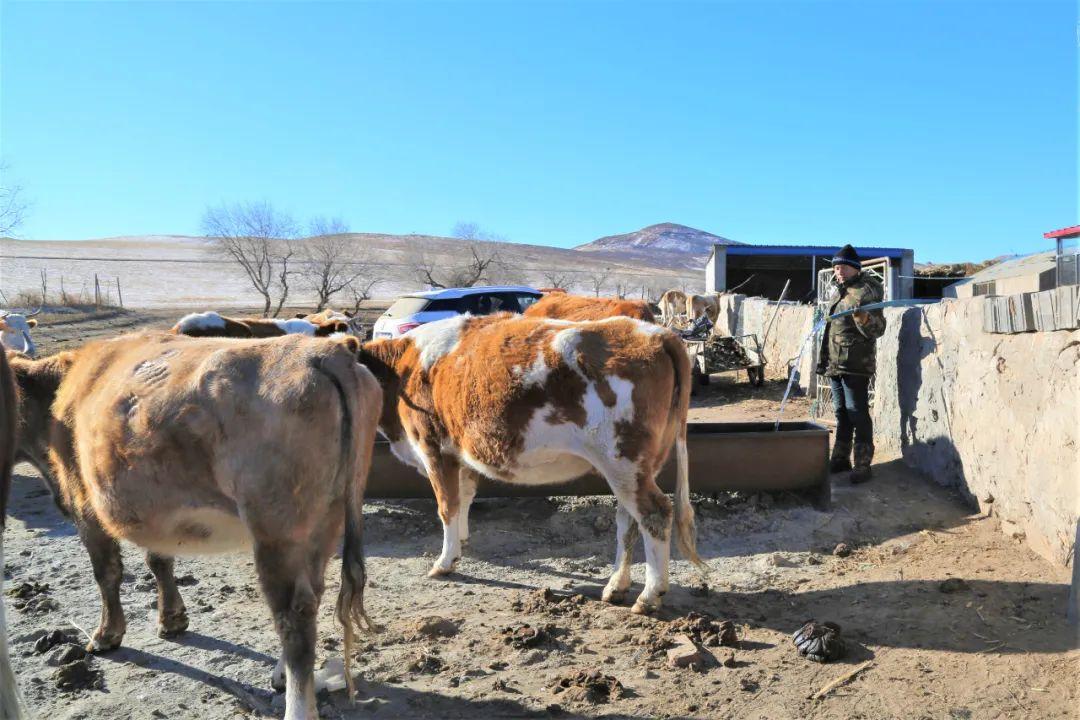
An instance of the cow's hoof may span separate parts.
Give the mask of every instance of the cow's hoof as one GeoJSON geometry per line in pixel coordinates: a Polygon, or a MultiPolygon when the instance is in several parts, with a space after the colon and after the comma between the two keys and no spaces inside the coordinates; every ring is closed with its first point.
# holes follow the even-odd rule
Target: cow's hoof
{"type": "Polygon", "coordinates": [[[448,567],[444,567],[438,564],[436,564],[429,570],[428,575],[429,578],[441,578],[452,574],[455,570],[457,561],[456,560],[448,567]]]}
{"type": "Polygon", "coordinates": [[[88,653],[104,653],[118,648],[121,644],[123,635],[115,636],[107,636],[96,633],[94,637],[85,648],[88,653]]]}
{"type": "Polygon", "coordinates": [[[621,604],[625,602],[627,591],[625,590],[618,590],[607,588],[605,588],[602,594],[602,601],[606,603],[615,604],[621,604]]]}
{"type": "Polygon", "coordinates": [[[640,615],[649,615],[657,611],[660,605],[659,600],[651,603],[639,598],[632,607],[631,612],[640,615]]]}
{"type": "Polygon", "coordinates": [[[185,614],[175,615],[168,618],[160,618],[158,624],[157,633],[160,638],[171,638],[176,637],[184,633],[188,629],[189,623],[188,617],[185,614]]]}
{"type": "Polygon", "coordinates": [[[284,693],[286,690],[286,682],[284,673],[279,675],[277,672],[273,672],[271,676],[271,680],[270,684],[272,689],[275,693],[284,693]]]}

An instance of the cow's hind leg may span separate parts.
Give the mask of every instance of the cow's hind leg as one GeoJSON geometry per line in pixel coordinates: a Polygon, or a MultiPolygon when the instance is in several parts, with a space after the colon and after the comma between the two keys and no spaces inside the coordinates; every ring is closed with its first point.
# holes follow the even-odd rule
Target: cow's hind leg
{"type": "Polygon", "coordinates": [[[459,501],[460,505],[459,536],[461,543],[467,542],[469,535],[469,512],[474,498],[476,494],[479,477],[475,471],[468,467],[462,466],[459,473],[459,501]]]}
{"type": "Polygon", "coordinates": [[[188,618],[185,605],[177,587],[174,574],[174,558],[147,552],[145,561],[155,578],[158,591],[158,607],[159,611],[158,628],[158,635],[164,638],[176,636],[186,631],[188,627],[188,618]]]}
{"type": "Polygon", "coordinates": [[[255,549],[255,561],[261,585],[282,643],[282,663],[284,667],[286,698],[286,720],[310,720],[317,717],[315,701],[314,675],[317,609],[322,590],[322,569],[316,569],[311,556],[316,549],[293,543],[258,543],[255,549]]]}
{"type": "Polygon", "coordinates": [[[119,543],[106,532],[94,515],[87,513],[79,518],[77,525],[80,537],[89,554],[94,574],[102,598],[102,609],[99,625],[87,647],[89,652],[100,652],[114,649],[120,645],[126,630],[126,622],[120,601],[120,592],[123,570],[119,543]]]}
{"type": "Polygon", "coordinates": [[[459,500],[460,484],[459,475],[460,465],[455,458],[443,455],[429,465],[429,478],[436,496],[439,515],[443,525],[443,544],[441,553],[428,573],[429,577],[440,577],[452,573],[461,554],[461,537],[460,533],[461,507],[459,500]]]}
{"type": "Polygon", "coordinates": [[[638,529],[637,523],[628,511],[620,502],[617,508],[616,517],[617,539],[615,562],[615,570],[603,592],[602,597],[603,601],[611,603],[622,603],[631,584],[631,570],[634,547],[640,535],[638,529]]]}
{"type": "Polygon", "coordinates": [[[621,508],[625,509],[637,523],[644,541],[646,561],[646,579],[644,588],[631,610],[639,614],[647,614],[660,608],[662,595],[668,590],[668,573],[673,510],[671,502],[656,484],[651,469],[639,466],[628,468],[608,462],[602,458],[592,463],[605,477],[613,491],[621,508]]]}

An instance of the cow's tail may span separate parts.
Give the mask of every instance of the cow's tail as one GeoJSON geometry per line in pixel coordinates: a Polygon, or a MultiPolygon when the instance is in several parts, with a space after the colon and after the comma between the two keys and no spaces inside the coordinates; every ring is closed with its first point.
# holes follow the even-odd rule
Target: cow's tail
{"type": "Polygon", "coordinates": [[[694,511],[690,501],[689,480],[689,464],[687,444],[687,422],[691,385],[690,360],[683,343],[673,332],[664,341],[665,349],[672,363],[674,372],[674,384],[672,398],[672,419],[675,425],[674,442],[677,471],[674,508],[674,540],[681,554],[697,568],[703,577],[707,576],[708,567],[699,556],[696,549],[696,527],[694,511]]]}
{"type": "Polygon", "coordinates": [[[8,645],[8,634],[3,603],[3,582],[4,560],[3,535],[6,522],[6,506],[11,484],[14,460],[17,413],[17,398],[14,378],[4,350],[0,347],[0,720],[20,720],[28,716],[11,666],[8,645]]]}
{"type": "Polygon", "coordinates": [[[341,454],[338,471],[345,488],[345,515],[341,583],[335,613],[343,629],[344,673],[350,699],[356,694],[350,666],[358,630],[378,631],[377,627],[366,614],[363,601],[366,575],[363,547],[363,501],[381,403],[381,390],[371,373],[355,362],[355,354],[359,347],[359,341],[351,336],[336,340],[350,348],[349,371],[353,376],[346,382],[330,369],[323,366],[322,371],[330,378],[338,393],[342,409],[341,454]]]}

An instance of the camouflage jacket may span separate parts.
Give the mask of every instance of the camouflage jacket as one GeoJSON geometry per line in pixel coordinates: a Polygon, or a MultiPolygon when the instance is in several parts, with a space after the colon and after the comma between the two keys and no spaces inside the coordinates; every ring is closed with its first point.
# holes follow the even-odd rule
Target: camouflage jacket
{"type": "MultiPolygon", "coordinates": [[[[871,320],[865,325],[860,325],[851,314],[828,322],[822,337],[817,372],[822,375],[833,376],[844,374],[873,375],[876,369],[876,340],[884,334],[886,323],[882,310],[867,311],[871,320]]],[[[831,299],[828,315],[883,301],[883,287],[877,277],[869,273],[861,273],[837,288],[836,295],[831,299]]]]}

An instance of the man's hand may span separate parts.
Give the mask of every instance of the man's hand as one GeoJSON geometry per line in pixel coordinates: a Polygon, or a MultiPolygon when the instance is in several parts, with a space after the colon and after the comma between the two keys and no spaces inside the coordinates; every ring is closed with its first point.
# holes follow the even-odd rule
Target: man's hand
{"type": "Polygon", "coordinates": [[[865,326],[871,321],[871,317],[869,313],[861,310],[855,310],[853,315],[854,320],[860,325],[865,326]]]}

